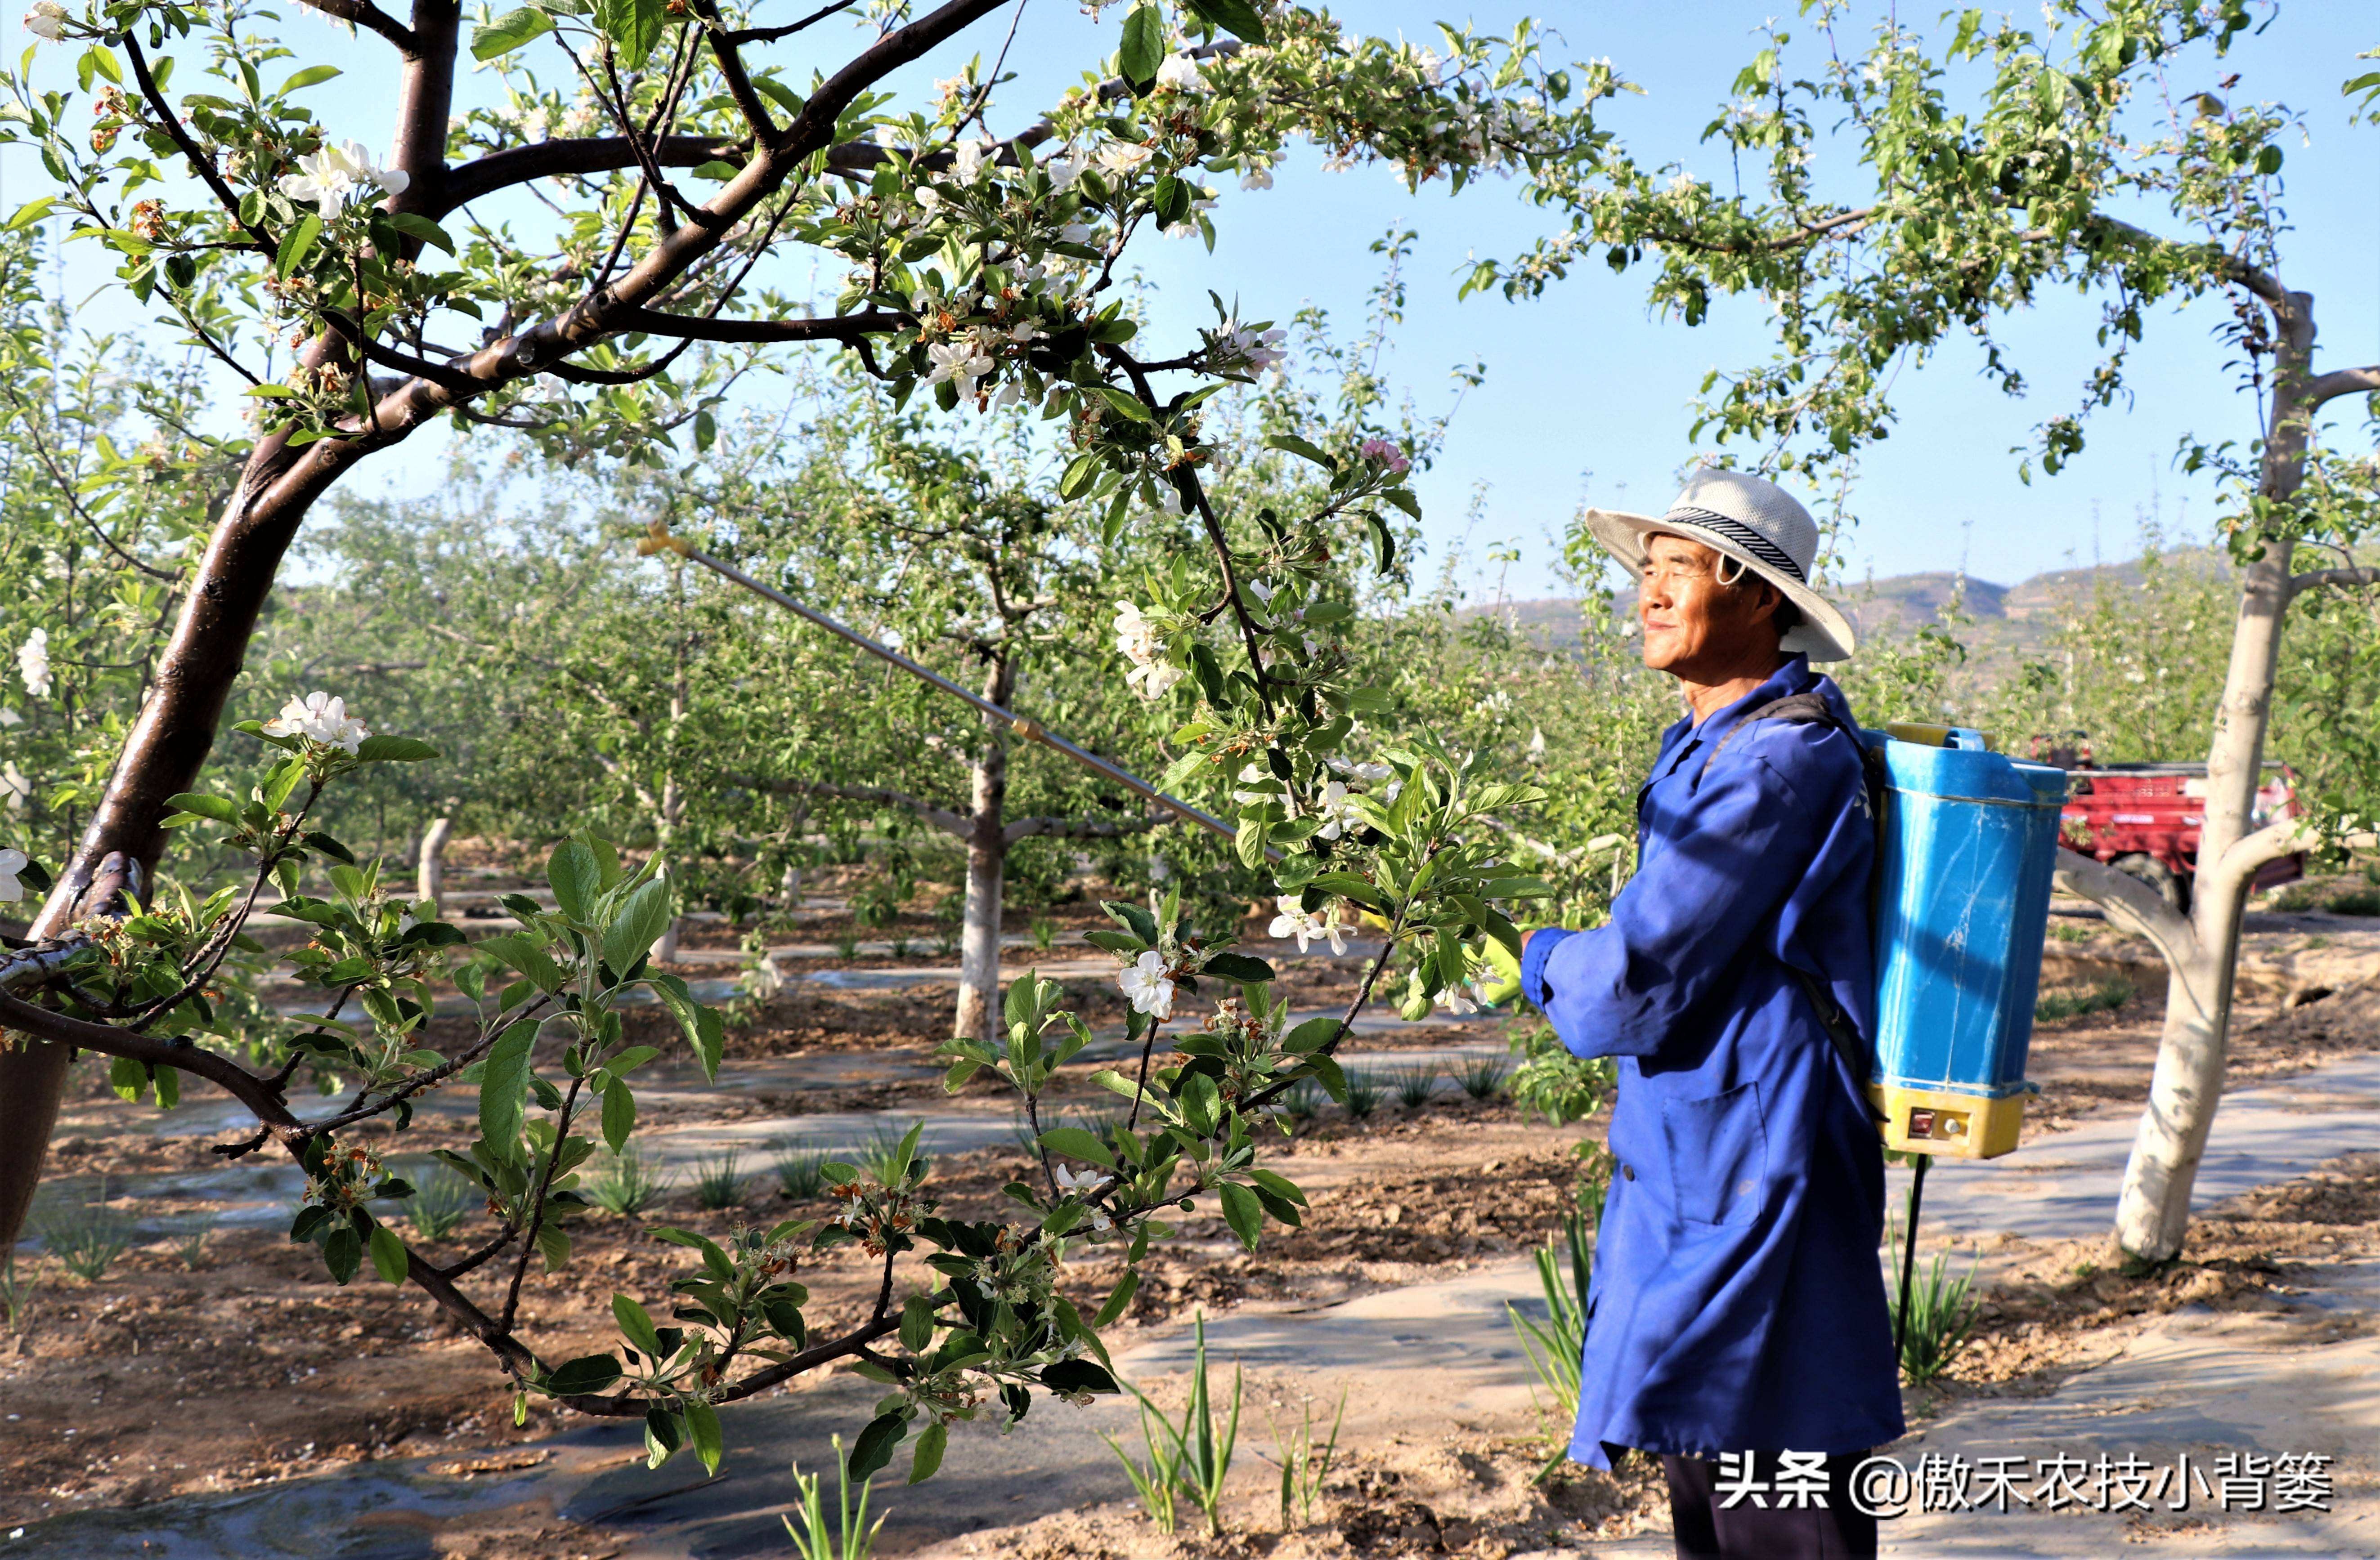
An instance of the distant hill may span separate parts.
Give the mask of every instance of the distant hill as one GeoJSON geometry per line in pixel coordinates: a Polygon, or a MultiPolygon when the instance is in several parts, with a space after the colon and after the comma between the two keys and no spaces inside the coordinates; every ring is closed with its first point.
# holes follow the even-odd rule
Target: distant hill
{"type": "MultiPolygon", "coordinates": [[[[2121,562],[2046,572],[2010,587],[1966,577],[1949,570],[1822,584],[1822,588],[1845,610],[1864,637],[1891,638],[1906,635],[1924,624],[1938,622],[1955,598],[1968,621],[1958,632],[1977,669],[2040,654],[2063,612],[2086,603],[2101,586],[2119,594],[2139,587],[2143,576],[2137,559],[2121,562]]],[[[1540,599],[1466,608],[1463,616],[1502,614],[1518,630],[1539,636],[1551,647],[1576,644],[1579,601],[1568,599],[1540,599]]],[[[2211,554],[2205,561],[2216,568],[2225,566],[2211,554]]],[[[1620,608],[1626,611],[1632,599],[1623,597],[1620,608]]]]}

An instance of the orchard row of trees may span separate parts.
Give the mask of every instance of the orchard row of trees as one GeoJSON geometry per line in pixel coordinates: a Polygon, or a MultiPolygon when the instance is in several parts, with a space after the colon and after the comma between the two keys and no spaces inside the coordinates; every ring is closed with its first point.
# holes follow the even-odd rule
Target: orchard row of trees
{"type": "MultiPolygon", "coordinates": [[[[655,1451],[720,1452],[715,1407],[845,1359],[888,1385],[855,1472],[914,1433],[923,1477],[953,1418],[1108,1387],[1097,1329],[1130,1299],[1066,1294],[1069,1250],[1119,1241],[1136,1263],[1168,1203],[1212,1195],[1250,1246],[1303,1201],[1257,1153],[1271,1102],[1305,1078],[1341,1087],[1331,1053],[1375,994],[1416,1012],[1460,994],[1551,900],[1589,913],[1663,704],[1595,613],[1575,662],[1449,616],[1414,574],[1412,473],[1439,438],[1326,340],[1327,373],[1281,381],[1270,324],[1229,311],[1177,342],[1148,343],[1121,267],[1142,234],[1210,227],[1214,178],[1259,188],[1300,140],[1418,184],[1510,179],[1550,227],[1526,253],[1482,260],[1463,285],[1525,298],[1588,260],[1644,272],[1654,305],[1689,327],[1740,296],[1771,311],[1776,358],[1712,379],[1696,429],[1722,456],[1831,482],[1891,428],[1894,375],[1958,334],[1981,339],[2006,389],[2023,387],[2001,322],[2061,289],[2104,299],[2103,367],[2023,458],[2053,475],[2122,391],[2126,350],[2174,304],[2218,300],[2242,382],[2209,381],[2236,435],[2179,429],[2186,464],[2224,473],[2235,608],[2210,729],[2205,865],[2190,918],[2089,862],[2068,876],[2173,962],[2173,1006],[2118,1227],[2148,1258],[2176,1252],[2219,1086],[2240,899],[2258,865],[2348,828],[2338,816],[2250,826],[2291,601],[2374,583],[2350,552],[2373,517],[2370,452],[2325,430],[2380,390],[2380,369],[2316,360],[2312,297],[2289,288],[2281,174],[2289,112],[2180,92],[2254,19],[2244,0],[2053,1],[2035,28],[1965,13],[1928,37],[1884,18],[1862,45],[1842,6],[1806,6],[1815,36],[1770,38],[1710,131],[1722,178],[1622,149],[1595,115],[1623,84],[1609,64],[1556,65],[1535,30],[1390,43],[1305,7],[1236,0],[1142,0],[1080,21],[1081,86],[993,131],[1007,49],[994,0],[849,2],[782,22],[705,0],[539,1],[470,25],[450,1],[310,0],[383,44],[399,127],[387,157],[344,136],[308,35],[261,10],[103,0],[37,6],[26,25],[60,50],[0,79],[0,136],[37,148],[53,189],[6,221],[7,618],[24,707],[1,735],[14,817],[55,880],[0,987],[0,1238],[22,1222],[70,1059],[94,1052],[132,1097],[188,1075],[240,1100],[259,1123],[233,1157],[275,1143],[310,1173],[293,1227],[345,1280],[368,1258],[481,1338],[524,1392],[645,1421],[655,1451]],[[964,853],[968,953],[953,1078],[989,1069],[1035,1103],[1086,1034],[1046,982],[998,983],[993,939],[1007,889],[1084,849],[1146,860],[1159,823],[1134,803],[624,538],[673,528],[1227,816],[1237,838],[1158,846],[1234,915],[1198,914],[1196,892],[1110,908],[1139,1066],[1099,1077],[1131,1104],[1130,1126],[1104,1139],[1061,1128],[1008,1222],[937,1221],[900,1166],[846,1179],[842,1218],[701,1242],[672,1327],[622,1295],[618,1348],[567,1362],[541,1355],[519,1318],[532,1253],[567,1260],[554,1208],[598,1139],[619,1149],[638,1120],[622,994],[650,986],[716,1067],[721,1026],[650,953],[729,858],[763,891],[820,836],[894,818],[964,853]],[[545,845],[556,909],[516,899],[521,932],[474,946],[360,861],[348,840],[455,816],[545,845]],[[481,1138],[449,1162],[489,1191],[484,1246],[443,1266],[409,1249],[369,1206],[410,1191],[377,1157],[421,1091],[476,1086],[481,1138]],[[1284,1032],[1265,964],[1226,946],[1247,896],[1322,923],[1367,913],[1388,934],[1346,1014],[1284,1032]],[[90,342],[37,293],[30,233],[48,217],[109,256],[155,335],[90,342]],[[234,999],[245,918],[270,880],[322,934],[295,962],[322,1017],[279,1030],[234,999]],[[854,1239],[886,1263],[874,1313],[843,1337],[811,1338],[792,1270],[815,1245],[854,1239]],[[468,429],[470,458],[436,505],[346,500],[341,481],[434,423],[468,429]],[[429,1043],[429,981],[451,977],[482,1010],[468,1037],[429,1043]],[[310,1067],[363,1082],[333,1118],[298,1116],[288,1089],[310,1067]],[[502,82],[503,106],[456,101],[466,49],[502,82]],[[921,1248],[946,1284],[898,1294],[894,1260],[921,1248]],[[1154,1036],[1211,994],[1216,1012],[1162,1060],[1154,1036]],[[923,58],[957,72],[907,102],[889,83],[923,58]],[[777,411],[752,389],[764,367],[802,378],[777,411]],[[355,707],[266,715],[318,684],[355,707]],[[823,48],[827,22],[860,24],[856,48],[823,48]]],[[[1861,672],[1872,714],[1927,695],[1947,650],[1925,643],[1861,672]]]]}

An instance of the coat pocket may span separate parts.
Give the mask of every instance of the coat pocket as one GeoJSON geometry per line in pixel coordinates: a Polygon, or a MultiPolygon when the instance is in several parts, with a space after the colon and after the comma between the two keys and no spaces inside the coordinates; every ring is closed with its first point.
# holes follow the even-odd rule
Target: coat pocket
{"type": "Polygon", "coordinates": [[[1727,1226],[1748,1224],[1756,1217],[1765,1199],[1768,1156],[1758,1082],[1753,1080],[1712,1097],[1663,1101],[1662,1122],[1678,1214],[1688,1222],[1727,1226]]]}

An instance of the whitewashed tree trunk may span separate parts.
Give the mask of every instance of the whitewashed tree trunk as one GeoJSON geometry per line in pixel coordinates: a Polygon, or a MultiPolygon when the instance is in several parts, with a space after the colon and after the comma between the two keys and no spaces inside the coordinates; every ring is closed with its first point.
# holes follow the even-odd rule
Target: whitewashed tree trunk
{"type": "MultiPolygon", "coordinates": [[[[2164,955],[2170,973],[2167,1013],[2149,1094],[2119,1195],[2115,1231],[2121,1247],[2136,1257],[2161,1263],[2180,1253],[2187,1230],[2195,1176],[2204,1153],[2224,1084],[2229,1020],[2245,898],[2261,865],[2302,845],[2295,820],[2278,820],[2259,829],[2253,821],[2285,617],[2293,592],[2292,542],[2284,536],[2241,570],[2240,604],[2224,690],[2209,750],[2204,811],[2192,913],[2187,922],[2109,868],[2070,855],[2061,859],[2060,881],[2107,907],[2112,922],[2151,937],[2164,955]]],[[[2312,381],[2313,299],[2257,273],[2242,279],[2264,302],[2274,322],[2273,399],[2259,474],[2257,499],[2284,506],[2303,484],[2313,407],[2336,390],[2312,381]]]]}
{"type": "MultiPolygon", "coordinates": [[[[674,667],[665,734],[670,768],[664,775],[656,819],[656,850],[669,868],[675,866],[669,857],[685,812],[686,799],[676,771],[677,738],[688,713],[690,635],[685,623],[686,592],[685,565],[681,561],[672,571],[679,620],[674,652],[674,667]]],[[[656,965],[674,961],[679,952],[683,917],[674,914],[649,950],[649,959],[656,965]]]]}
{"type": "Polygon", "coordinates": [[[418,855],[416,877],[416,899],[431,903],[432,919],[443,918],[443,857],[451,837],[452,817],[442,816],[431,820],[422,837],[418,855]]]}
{"type": "MultiPolygon", "coordinates": [[[[1001,1009],[1001,943],[1005,858],[1009,846],[1004,819],[1007,777],[1006,732],[987,717],[987,739],[973,770],[972,803],[965,838],[967,858],[959,986],[953,1034],[990,1044],[996,1042],[1001,1009]]],[[[1014,691],[1014,666],[1005,656],[995,658],[989,668],[983,696],[1005,707],[1014,691]]]]}
{"type": "MultiPolygon", "coordinates": [[[[685,798],[675,776],[672,775],[664,780],[657,821],[656,848],[665,863],[685,807],[685,798]]],[[[677,957],[681,939],[682,917],[673,916],[650,949],[650,959],[657,964],[674,961],[677,957]]]]}

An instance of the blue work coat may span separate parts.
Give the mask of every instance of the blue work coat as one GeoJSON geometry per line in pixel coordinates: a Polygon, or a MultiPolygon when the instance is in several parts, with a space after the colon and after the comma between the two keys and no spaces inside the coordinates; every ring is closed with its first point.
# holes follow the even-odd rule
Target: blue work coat
{"type": "Polygon", "coordinates": [[[1639,799],[1639,866],[1601,929],[1535,932],[1524,948],[1524,986],[1573,1055],[1618,1058],[1608,1144],[1618,1161],[1598,1229],[1572,1457],[1602,1468],[1618,1448],[1706,1457],[1739,1451],[1855,1452],[1886,1444],[1904,1431],[1879,1255],[1884,1195],[1880,1141],[1854,1082],[1789,965],[1819,977],[1864,1035],[1874,1034],[1869,881],[1876,850],[1859,757],[1850,738],[1828,726],[1773,720],[1751,723],[1711,757],[1741,717],[1784,695],[1815,690],[1847,724],[1852,715],[1836,685],[1795,655],[1762,687],[1702,721],[1671,727],[1639,799]]]}

